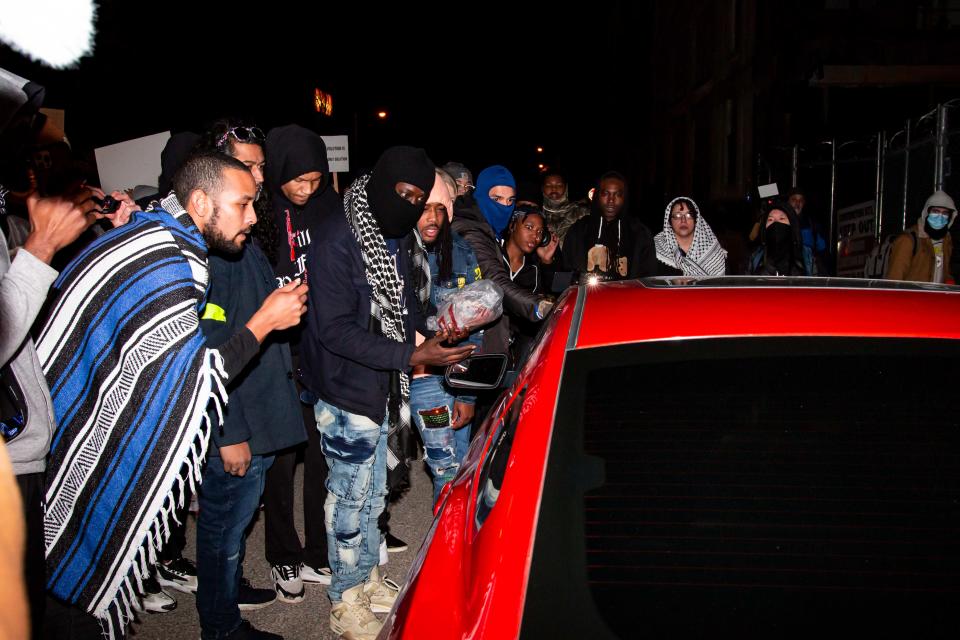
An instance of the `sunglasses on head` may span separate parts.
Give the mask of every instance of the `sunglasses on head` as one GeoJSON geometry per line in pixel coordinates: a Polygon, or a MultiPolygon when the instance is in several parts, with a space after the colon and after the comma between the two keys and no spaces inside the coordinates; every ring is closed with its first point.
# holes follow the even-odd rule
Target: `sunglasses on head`
{"type": "Polygon", "coordinates": [[[222,135],[217,144],[221,148],[230,136],[239,142],[244,143],[251,143],[260,144],[264,141],[265,137],[262,131],[256,126],[238,126],[230,128],[222,135]]]}

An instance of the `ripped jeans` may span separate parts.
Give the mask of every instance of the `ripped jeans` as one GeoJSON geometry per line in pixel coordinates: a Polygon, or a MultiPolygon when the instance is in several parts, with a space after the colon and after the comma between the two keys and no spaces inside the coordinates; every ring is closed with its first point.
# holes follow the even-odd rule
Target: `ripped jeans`
{"type": "Polygon", "coordinates": [[[332,574],[331,584],[327,591],[332,603],[341,602],[343,592],[365,581],[378,561],[381,535],[378,525],[378,517],[384,508],[387,491],[386,470],[388,419],[379,425],[364,416],[344,411],[320,399],[315,405],[315,415],[321,438],[321,447],[329,468],[326,484],[328,492],[324,507],[329,563],[332,574]]]}
{"type": "Polygon", "coordinates": [[[454,403],[456,398],[448,393],[442,376],[432,375],[412,379],[410,387],[411,416],[419,431],[425,448],[426,460],[432,474],[434,487],[433,498],[435,504],[443,487],[454,478],[466,453],[470,443],[470,424],[455,430],[450,427],[454,403]]]}

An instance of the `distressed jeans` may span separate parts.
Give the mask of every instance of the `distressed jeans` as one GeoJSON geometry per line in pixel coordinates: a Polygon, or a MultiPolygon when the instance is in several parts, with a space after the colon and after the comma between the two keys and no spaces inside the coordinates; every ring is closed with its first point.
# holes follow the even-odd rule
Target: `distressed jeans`
{"type": "Polygon", "coordinates": [[[454,478],[466,453],[470,443],[470,424],[455,430],[450,426],[455,398],[445,389],[443,376],[430,375],[414,378],[411,382],[411,415],[419,431],[425,448],[426,460],[433,478],[433,500],[435,504],[443,487],[454,478]]]}
{"type": "Polygon", "coordinates": [[[320,399],[315,406],[315,415],[321,438],[321,446],[329,468],[326,484],[328,492],[324,507],[329,563],[333,578],[327,594],[333,603],[341,601],[343,592],[365,581],[378,562],[381,534],[378,525],[378,517],[384,508],[387,492],[386,471],[388,420],[378,425],[367,417],[345,411],[320,399]]]}

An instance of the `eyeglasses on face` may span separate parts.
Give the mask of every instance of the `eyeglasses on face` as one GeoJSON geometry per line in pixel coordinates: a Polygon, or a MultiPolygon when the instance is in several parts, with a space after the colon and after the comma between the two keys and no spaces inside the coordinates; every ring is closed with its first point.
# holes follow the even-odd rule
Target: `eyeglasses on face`
{"type": "Polygon", "coordinates": [[[681,213],[674,213],[670,214],[670,218],[674,221],[691,220],[695,219],[695,214],[688,212],[683,212],[681,213]]]}

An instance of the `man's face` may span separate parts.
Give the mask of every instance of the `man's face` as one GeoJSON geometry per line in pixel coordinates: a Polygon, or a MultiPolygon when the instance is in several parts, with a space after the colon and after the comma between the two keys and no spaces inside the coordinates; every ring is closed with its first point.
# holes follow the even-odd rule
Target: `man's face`
{"type": "Polygon", "coordinates": [[[395,186],[395,193],[404,200],[415,206],[419,206],[423,204],[426,198],[425,192],[420,188],[412,184],[404,182],[398,182],[395,186]]]}
{"type": "Polygon", "coordinates": [[[297,206],[304,206],[310,198],[318,189],[322,180],[323,174],[318,171],[303,174],[285,183],[281,186],[281,190],[290,202],[297,206]]]}
{"type": "Polygon", "coordinates": [[[258,144],[235,142],[232,146],[233,151],[232,156],[240,161],[250,169],[258,189],[260,188],[264,180],[263,171],[265,164],[265,158],[262,147],[258,144]]]}
{"type": "Polygon", "coordinates": [[[457,196],[463,195],[470,190],[474,188],[474,186],[469,179],[465,174],[461,174],[460,176],[455,179],[457,186],[457,196]]]}
{"type": "Polygon", "coordinates": [[[677,202],[671,209],[671,226],[677,238],[687,239],[694,233],[696,222],[692,212],[685,202],[677,202]]]}
{"type": "Polygon", "coordinates": [[[802,194],[794,194],[789,197],[788,202],[789,204],[797,214],[798,216],[802,214],[802,211],[805,206],[805,196],[802,194]]]}
{"type": "Polygon", "coordinates": [[[425,205],[424,211],[417,223],[417,227],[424,244],[429,245],[436,241],[443,226],[447,218],[447,211],[443,204],[435,202],[430,202],[425,205]]]}
{"type": "Polygon", "coordinates": [[[557,201],[562,199],[566,189],[566,184],[561,176],[555,175],[550,175],[545,178],[542,189],[544,197],[550,200],[557,201]]]}
{"type": "Polygon", "coordinates": [[[206,221],[202,234],[210,249],[228,253],[237,253],[241,251],[244,243],[257,219],[253,206],[256,193],[256,182],[249,172],[236,169],[225,169],[223,176],[223,188],[217,197],[212,199],[212,211],[206,221]]]}
{"type": "Polygon", "coordinates": [[[625,183],[618,178],[612,177],[601,180],[598,197],[602,215],[609,220],[614,218],[621,213],[624,203],[625,183]]]}
{"type": "Polygon", "coordinates": [[[511,206],[515,204],[516,200],[515,196],[516,192],[514,188],[506,185],[498,185],[489,189],[488,196],[491,200],[498,204],[506,206],[511,206]]]}

